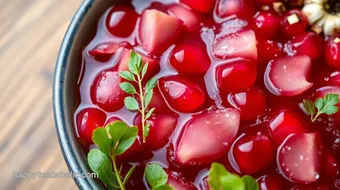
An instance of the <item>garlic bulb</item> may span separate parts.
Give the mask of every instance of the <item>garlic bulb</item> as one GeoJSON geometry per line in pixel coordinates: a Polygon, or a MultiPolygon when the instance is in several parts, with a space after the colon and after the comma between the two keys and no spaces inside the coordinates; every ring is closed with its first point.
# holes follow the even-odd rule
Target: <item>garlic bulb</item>
{"type": "Polygon", "coordinates": [[[312,26],[312,28],[315,32],[319,33],[324,32],[325,35],[332,35],[335,33],[340,32],[340,1],[338,0],[305,0],[305,4],[302,10],[302,11],[307,17],[309,22],[312,26]]]}

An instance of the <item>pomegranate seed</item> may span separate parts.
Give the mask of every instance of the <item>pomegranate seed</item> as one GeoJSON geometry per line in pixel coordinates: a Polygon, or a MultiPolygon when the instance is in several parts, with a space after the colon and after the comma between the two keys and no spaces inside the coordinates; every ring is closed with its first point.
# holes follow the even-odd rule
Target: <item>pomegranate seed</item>
{"type": "Polygon", "coordinates": [[[204,13],[208,13],[213,9],[215,2],[215,0],[180,0],[180,2],[188,6],[194,10],[204,13]]]}
{"type": "Polygon", "coordinates": [[[329,37],[326,42],[325,45],[325,47],[324,54],[328,65],[334,68],[340,69],[340,35],[337,36],[329,37]]]}
{"type": "Polygon", "coordinates": [[[88,51],[89,55],[93,56],[96,60],[102,62],[106,62],[110,60],[114,53],[115,53],[121,48],[130,48],[131,46],[130,44],[126,42],[118,43],[118,44],[114,42],[104,42],[94,47],[94,48],[88,51]]]}
{"type": "Polygon", "coordinates": [[[283,45],[280,43],[276,42],[272,40],[259,40],[257,45],[258,53],[259,58],[258,59],[260,64],[268,64],[268,62],[276,58],[281,57],[284,55],[283,48],[282,50],[283,45]]]}
{"type": "Polygon", "coordinates": [[[302,33],[306,30],[308,23],[307,17],[299,10],[298,9],[294,9],[286,12],[283,17],[282,24],[282,29],[284,33],[288,36],[294,36],[302,33]]]}
{"type": "Polygon", "coordinates": [[[279,31],[281,26],[280,23],[280,17],[274,13],[264,12],[259,12],[254,16],[253,23],[255,29],[256,35],[266,39],[269,39],[275,36],[276,36],[279,31]]]}
{"type": "Polygon", "coordinates": [[[229,17],[227,16],[235,15],[246,18],[251,18],[255,13],[254,7],[253,0],[219,0],[217,4],[217,15],[222,18],[229,17]]]}
{"type": "Polygon", "coordinates": [[[296,53],[296,55],[306,55],[312,58],[313,59],[319,58],[322,54],[323,50],[323,40],[321,36],[315,33],[311,32],[308,32],[298,35],[291,40],[292,47],[293,49],[296,53]]]}
{"type": "Polygon", "coordinates": [[[110,33],[115,36],[120,37],[126,37],[130,36],[132,32],[133,32],[136,25],[137,20],[139,16],[133,9],[127,6],[122,5],[118,5],[118,6],[113,7],[109,13],[106,20],[106,26],[110,33]]]}
{"type": "Polygon", "coordinates": [[[168,9],[169,14],[175,16],[183,21],[184,25],[189,32],[192,32],[196,30],[200,27],[200,19],[199,15],[188,9],[183,6],[179,5],[173,5],[168,9]]]}

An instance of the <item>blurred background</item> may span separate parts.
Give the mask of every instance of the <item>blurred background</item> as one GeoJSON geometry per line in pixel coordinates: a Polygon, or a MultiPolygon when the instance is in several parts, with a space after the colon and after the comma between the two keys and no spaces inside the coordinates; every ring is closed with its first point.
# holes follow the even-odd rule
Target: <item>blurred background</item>
{"type": "Polygon", "coordinates": [[[15,189],[77,189],[72,179],[47,179],[27,180],[13,179],[12,172],[47,172],[60,171],[67,172],[68,170],[61,153],[57,139],[52,110],[52,91],[53,75],[56,59],[62,40],[73,15],[83,0],[0,0],[0,123],[0,190],[15,189]]]}

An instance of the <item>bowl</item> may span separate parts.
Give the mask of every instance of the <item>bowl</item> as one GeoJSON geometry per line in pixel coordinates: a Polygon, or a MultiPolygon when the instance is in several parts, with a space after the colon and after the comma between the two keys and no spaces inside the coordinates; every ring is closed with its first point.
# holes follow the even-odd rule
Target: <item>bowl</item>
{"type": "MultiPolygon", "coordinates": [[[[105,11],[108,7],[114,5],[116,1],[112,0],[84,0],[80,7],[74,16],[64,37],[57,60],[55,71],[53,91],[53,104],[55,120],[59,143],[65,160],[70,171],[75,174],[80,173],[92,173],[87,163],[86,156],[77,140],[77,137],[73,121],[73,113],[76,103],[75,89],[77,84],[81,63],[81,54],[82,50],[90,40],[94,34],[89,33],[88,28],[96,27],[98,19],[105,11]]],[[[103,186],[95,179],[89,178],[73,178],[79,189],[99,189],[103,186]]]]}

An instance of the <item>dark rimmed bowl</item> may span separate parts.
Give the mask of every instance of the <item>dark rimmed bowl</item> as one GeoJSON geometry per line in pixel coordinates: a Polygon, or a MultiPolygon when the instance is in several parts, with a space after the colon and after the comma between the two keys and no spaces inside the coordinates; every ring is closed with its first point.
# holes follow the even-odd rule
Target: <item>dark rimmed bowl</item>
{"type": "MultiPolygon", "coordinates": [[[[90,173],[91,171],[87,164],[86,156],[77,140],[73,119],[73,113],[76,103],[76,94],[75,96],[77,81],[80,74],[82,49],[86,46],[90,39],[100,17],[108,7],[113,5],[118,1],[110,0],[84,0],[74,17],[65,35],[57,60],[55,72],[53,92],[53,103],[56,127],[59,141],[63,154],[65,160],[70,171],[74,173],[90,173]]],[[[88,178],[73,178],[79,189],[100,189],[103,187],[96,179],[88,178]]]]}

